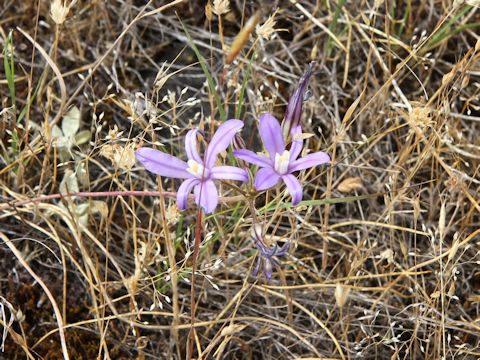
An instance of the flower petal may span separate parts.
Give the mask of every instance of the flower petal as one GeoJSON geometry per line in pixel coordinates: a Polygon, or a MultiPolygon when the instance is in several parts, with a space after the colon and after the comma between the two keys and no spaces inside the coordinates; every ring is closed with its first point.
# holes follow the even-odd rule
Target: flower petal
{"type": "Polygon", "coordinates": [[[244,149],[240,149],[242,150],[237,150],[233,152],[234,156],[249,163],[260,166],[261,167],[273,167],[272,162],[269,158],[262,156],[258,155],[252,151],[244,149]]]}
{"type": "Polygon", "coordinates": [[[188,197],[194,186],[198,184],[201,181],[197,179],[188,179],[183,182],[179,188],[177,192],[177,207],[181,210],[185,210],[188,206],[188,197]]]}
{"type": "Polygon", "coordinates": [[[273,268],[273,264],[271,259],[265,258],[263,260],[264,273],[268,281],[270,281],[272,277],[273,268]]]}
{"type": "Polygon", "coordinates": [[[220,166],[216,167],[213,167],[210,172],[212,179],[232,180],[236,180],[244,182],[248,181],[248,173],[244,170],[237,167],[231,166],[220,166]]]}
{"type": "Polygon", "coordinates": [[[271,159],[274,161],[276,153],[281,154],[285,151],[285,145],[280,125],[277,119],[273,116],[269,114],[264,114],[260,116],[259,130],[264,146],[269,153],[271,159]]]}
{"type": "Polygon", "coordinates": [[[280,176],[271,168],[262,168],[257,171],[257,172],[255,176],[255,188],[260,191],[268,189],[274,186],[279,182],[280,176]]]}
{"type": "Polygon", "coordinates": [[[295,127],[291,129],[292,143],[290,149],[290,160],[293,161],[297,159],[302,149],[303,145],[303,139],[301,138],[297,138],[298,135],[301,135],[302,131],[301,127],[300,125],[295,127]]]}
{"type": "Polygon", "coordinates": [[[321,152],[314,152],[316,153],[309,154],[303,157],[292,162],[289,167],[289,173],[297,171],[328,163],[330,162],[330,157],[327,153],[321,152]]]}
{"type": "Polygon", "coordinates": [[[199,163],[202,164],[204,163],[198,153],[197,146],[197,135],[200,130],[198,129],[193,129],[189,131],[185,137],[185,147],[187,156],[189,160],[194,160],[199,163]]]}
{"type": "Polygon", "coordinates": [[[214,135],[211,140],[206,150],[205,161],[205,166],[210,169],[214,164],[217,158],[218,154],[226,149],[230,144],[232,140],[235,135],[244,125],[243,121],[234,119],[226,121],[219,127],[214,135]]]}
{"type": "Polygon", "coordinates": [[[256,277],[258,275],[262,261],[262,256],[259,254],[257,254],[257,259],[255,267],[252,273],[253,276],[256,277]]]}
{"type": "Polygon", "coordinates": [[[137,160],[149,171],[158,175],[167,177],[188,179],[193,176],[186,170],[188,166],[187,163],[173,156],[157,150],[143,147],[137,150],[135,153],[137,160]]]}
{"type": "Polygon", "coordinates": [[[303,194],[303,190],[301,185],[297,178],[293,175],[290,174],[282,176],[282,178],[285,183],[287,187],[288,191],[292,198],[292,205],[296,205],[302,200],[303,194]]]}
{"type": "Polygon", "coordinates": [[[212,180],[207,180],[196,185],[194,189],[195,200],[196,204],[202,208],[206,214],[212,213],[218,205],[218,192],[216,186],[212,180]]]}

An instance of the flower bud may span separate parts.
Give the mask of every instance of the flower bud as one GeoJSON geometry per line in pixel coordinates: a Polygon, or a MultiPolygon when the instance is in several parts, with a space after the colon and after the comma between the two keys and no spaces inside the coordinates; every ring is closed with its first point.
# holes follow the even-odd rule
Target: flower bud
{"type": "Polygon", "coordinates": [[[282,132],[285,140],[288,136],[292,128],[299,126],[301,117],[303,104],[305,95],[307,90],[310,78],[312,75],[317,62],[312,61],[309,65],[307,69],[300,79],[297,87],[290,98],[287,107],[286,111],[285,116],[282,122],[282,132]]]}

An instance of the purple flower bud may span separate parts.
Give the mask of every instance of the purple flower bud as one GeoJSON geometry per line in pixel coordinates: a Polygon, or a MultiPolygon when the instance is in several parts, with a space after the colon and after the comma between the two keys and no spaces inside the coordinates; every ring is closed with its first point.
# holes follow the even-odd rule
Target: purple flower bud
{"type": "Polygon", "coordinates": [[[301,117],[303,104],[308,86],[311,75],[312,76],[314,69],[316,65],[316,62],[311,62],[305,72],[300,79],[297,87],[291,96],[289,100],[286,112],[282,124],[282,131],[284,139],[287,139],[288,135],[292,129],[300,125],[300,121],[301,117]]]}

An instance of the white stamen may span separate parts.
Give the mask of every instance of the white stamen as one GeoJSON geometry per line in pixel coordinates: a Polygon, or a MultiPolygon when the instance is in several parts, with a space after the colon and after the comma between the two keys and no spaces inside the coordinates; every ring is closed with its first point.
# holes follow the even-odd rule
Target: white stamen
{"type": "Polygon", "coordinates": [[[276,172],[280,175],[284,175],[288,172],[288,168],[290,161],[290,154],[288,150],[285,150],[281,155],[278,153],[275,154],[275,161],[274,168],[276,172]]]}
{"type": "Polygon", "coordinates": [[[187,171],[199,179],[207,177],[208,172],[206,168],[205,170],[203,165],[194,160],[188,160],[187,165],[188,163],[188,166],[187,171]]]}

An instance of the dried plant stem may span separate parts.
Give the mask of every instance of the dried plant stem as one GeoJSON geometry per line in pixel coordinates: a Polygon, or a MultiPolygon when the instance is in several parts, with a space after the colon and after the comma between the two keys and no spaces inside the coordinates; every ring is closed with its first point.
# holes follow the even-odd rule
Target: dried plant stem
{"type": "Polygon", "coordinates": [[[197,260],[200,248],[201,239],[202,219],[202,211],[200,207],[197,212],[197,220],[195,232],[194,250],[192,256],[192,265],[191,288],[191,325],[188,343],[187,360],[191,358],[193,354],[193,344],[195,337],[195,327],[194,329],[196,307],[195,296],[195,282],[196,268],[197,260]]]}
{"type": "MultiPolygon", "coordinates": [[[[171,198],[176,197],[176,192],[142,191],[109,191],[105,192],[76,192],[63,194],[57,193],[24,200],[17,201],[12,203],[8,203],[0,204],[0,210],[17,207],[32,203],[39,203],[37,202],[73,197],[103,197],[126,196],[163,196],[171,198]]],[[[240,196],[224,197],[219,197],[219,201],[223,203],[235,203],[243,200],[245,196],[239,195],[240,196]]],[[[193,199],[193,195],[190,195],[189,199],[193,199]]]]}
{"type": "Polygon", "coordinates": [[[169,266],[171,270],[171,280],[172,292],[173,302],[172,300],[173,310],[172,335],[177,345],[177,355],[181,354],[180,353],[179,346],[179,340],[177,327],[179,324],[179,314],[178,287],[178,281],[176,261],[175,254],[176,256],[176,251],[174,242],[171,238],[167,220],[165,214],[166,214],[165,197],[165,193],[163,190],[161,180],[159,180],[158,183],[160,191],[158,192],[161,194],[159,203],[162,226],[163,226],[168,258],[169,262],[169,266]]]}
{"type": "Polygon", "coordinates": [[[219,36],[222,48],[223,49],[225,49],[225,46],[223,32],[223,24],[222,17],[220,14],[218,17],[218,24],[219,36]]]}
{"type": "Polygon", "coordinates": [[[0,231],[0,237],[9,248],[21,264],[30,274],[35,280],[41,286],[52,305],[55,315],[58,327],[62,350],[64,360],[69,360],[65,336],[64,325],[62,314],[56,302],[54,297],[48,288],[43,281],[32,269],[24,259],[21,253],[4,233],[0,231]]]}

